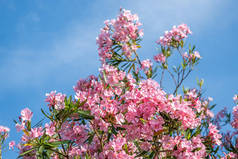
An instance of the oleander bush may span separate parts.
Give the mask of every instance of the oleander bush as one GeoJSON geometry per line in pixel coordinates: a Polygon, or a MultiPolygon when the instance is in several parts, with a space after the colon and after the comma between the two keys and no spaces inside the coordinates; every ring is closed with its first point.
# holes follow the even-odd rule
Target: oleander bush
{"type": "MultiPolygon", "coordinates": [[[[47,120],[32,124],[32,118],[33,114],[29,108],[22,109],[19,119],[16,123],[16,128],[22,135],[16,146],[14,140],[9,143],[10,149],[19,149],[19,158],[30,159],[46,159],[50,158],[57,159],[135,159],[172,159],[231,158],[238,158],[238,95],[234,96],[235,105],[232,115],[224,109],[215,115],[211,111],[215,106],[212,102],[212,98],[203,96],[202,90],[203,80],[198,80],[196,88],[185,89],[182,84],[200,61],[201,57],[195,46],[189,43],[187,37],[192,34],[190,28],[185,24],[174,26],[170,31],[166,31],[156,43],[159,52],[153,58],[142,60],[136,50],[142,47],[140,43],[144,34],[138,16],[127,10],[121,9],[118,16],[114,19],[105,21],[105,25],[97,38],[98,52],[101,63],[98,76],[92,75],[85,79],[80,79],[74,87],[75,94],[70,96],[54,91],[46,94],[47,107],[40,109],[47,120]],[[223,134],[219,131],[227,124],[231,124],[233,130],[223,134]],[[164,80],[172,82],[169,86],[164,86],[164,80]],[[164,91],[167,87],[174,88],[171,92],[164,91]],[[172,56],[177,60],[171,60],[172,56]]],[[[0,126],[0,145],[3,146],[10,130],[6,127],[0,126]]]]}

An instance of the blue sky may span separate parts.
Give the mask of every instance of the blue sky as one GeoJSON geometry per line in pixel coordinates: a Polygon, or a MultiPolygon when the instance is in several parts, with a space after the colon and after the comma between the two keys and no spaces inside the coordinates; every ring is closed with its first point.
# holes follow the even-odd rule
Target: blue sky
{"type": "MultiPolygon", "coordinates": [[[[203,58],[198,66],[187,81],[185,82],[185,86],[194,86],[196,82],[196,78],[205,78],[205,84],[204,86],[206,95],[211,96],[218,105],[217,109],[221,109],[224,105],[231,109],[233,105],[232,98],[235,93],[238,93],[238,63],[237,59],[238,13],[237,9],[238,1],[234,0],[198,0],[194,1],[188,0],[92,0],[50,0],[46,1],[28,0],[0,0],[0,73],[1,77],[0,88],[0,101],[1,105],[0,118],[0,125],[4,125],[11,128],[11,133],[8,141],[13,139],[17,140],[13,120],[18,117],[22,108],[29,107],[34,113],[33,123],[42,118],[39,108],[47,108],[44,102],[45,94],[53,89],[68,94],[73,94],[72,87],[78,79],[86,77],[91,74],[97,74],[98,68],[100,64],[98,59],[96,42],[96,38],[103,24],[104,20],[114,18],[119,11],[120,7],[128,9],[139,15],[140,20],[143,24],[144,34],[143,46],[139,53],[143,58],[150,58],[157,53],[155,41],[162,35],[164,31],[170,29],[173,25],[177,25],[183,23],[187,23],[193,32],[191,39],[192,43],[196,44],[198,50],[203,58]]],[[[17,153],[9,151],[5,153],[4,158],[9,159],[16,158],[17,153]]]]}

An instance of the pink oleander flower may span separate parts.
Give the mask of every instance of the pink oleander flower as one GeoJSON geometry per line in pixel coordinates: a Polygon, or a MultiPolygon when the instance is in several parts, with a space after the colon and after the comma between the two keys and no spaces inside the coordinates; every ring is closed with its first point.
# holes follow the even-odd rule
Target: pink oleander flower
{"type": "Polygon", "coordinates": [[[231,123],[232,127],[236,129],[238,129],[238,105],[234,107],[233,108],[233,113],[232,111],[233,117],[233,121],[231,123]]]}
{"type": "Polygon", "coordinates": [[[208,97],[208,101],[210,102],[214,100],[213,99],[212,97],[208,97]]]}
{"type": "Polygon", "coordinates": [[[212,140],[216,145],[220,145],[221,144],[221,140],[222,136],[223,135],[219,134],[219,131],[216,126],[211,123],[209,125],[209,132],[208,136],[210,136],[212,140]]]}
{"type": "Polygon", "coordinates": [[[170,46],[173,41],[178,42],[179,42],[183,39],[187,37],[188,35],[192,33],[188,26],[186,24],[182,24],[178,26],[177,27],[175,26],[174,25],[171,31],[165,31],[164,36],[161,36],[159,40],[158,39],[157,43],[163,46],[170,46]]]}
{"type": "Polygon", "coordinates": [[[233,99],[235,102],[238,101],[238,95],[236,95],[238,94],[234,95],[233,99]]]}
{"type": "Polygon", "coordinates": [[[87,149],[82,146],[78,147],[71,147],[73,148],[69,151],[69,155],[72,157],[80,156],[84,154],[87,150],[87,149]]]}
{"type": "Polygon", "coordinates": [[[211,118],[215,117],[214,116],[214,113],[208,109],[207,111],[207,115],[211,118]]]}
{"type": "Polygon", "coordinates": [[[65,94],[60,93],[56,93],[56,91],[51,91],[50,93],[46,93],[46,99],[45,101],[49,103],[48,105],[50,108],[53,107],[57,110],[59,110],[64,109],[65,105],[64,101],[66,96],[65,94]]]}
{"type": "Polygon", "coordinates": [[[99,70],[102,76],[103,77],[106,79],[104,79],[105,81],[105,82],[112,85],[117,84],[125,78],[126,73],[122,71],[119,71],[117,68],[110,65],[103,64],[101,68],[99,70]],[[104,77],[104,73],[106,76],[104,77]]]}
{"type": "Polygon", "coordinates": [[[195,51],[194,53],[194,57],[198,58],[199,60],[201,57],[198,51],[195,51]]]}
{"type": "Polygon", "coordinates": [[[199,59],[201,58],[200,53],[197,51],[193,51],[195,52],[188,55],[188,53],[186,52],[182,55],[184,59],[189,59],[187,60],[191,61],[196,58],[199,59]]]}
{"type": "Polygon", "coordinates": [[[144,59],[141,63],[142,67],[142,69],[147,69],[151,67],[152,67],[153,63],[152,64],[151,60],[147,59],[145,61],[144,59]]]}
{"type": "Polygon", "coordinates": [[[200,159],[205,157],[206,155],[206,148],[204,144],[203,144],[200,136],[193,137],[192,140],[188,140],[180,136],[173,137],[167,136],[164,135],[162,139],[162,145],[165,150],[171,150],[173,156],[179,159],[200,159]],[[175,151],[174,149],[175,145],[177,147],[175,151]]]}
{"type": "Polygon", "coordinates": [[[55,124],[51,123],[50,124],[46,123],[45,126],[45,130],[47,135],[52,136],[56,133],[55,130],[55,124]]]}
{"type": "Polygon", "coordinates": [[[112,58],[113,51],[113,47],[115,43],[121,47],[122,47],[122,54],[123,54],[127,57],[131,57],[132,53],[136,51],[138,47],[133,43],[129,42],[132,40],[135,40],[143,36],[143,32],[142,29],[138,29],[141,24],[137,15],[135,13],[133,16],[129,10],[121,9],[120,13],[116,19],[108,20],[103,23],[105,23],[105,27],[101,29],[101,33],[99,35],[96,39],[96,43],[98,44],[98,50],[101,62],[105,65],[106,60],[112,58]]]}
{"type": "Polygon", "coordinates": [[[183,54],[183,58],[188,58],[189,57],[187,52],[186,52],[183,54]]]}
{"type": "Polygon", "coordinates": [[[10,143],[9,141],[9,149],[12,149],[13,150],[15,145],[15,141],[11,141],[10,143]]]}
{"type": "Polygon", "coordinates": [[[0,133],[8,133],[10,130],[8,127],[2,126],[0,124],[0,133]]]}
{"type": "Polygon", "coordinates": [[[8,127],[2,126],[0,124],[0,142],[3,142],[1,140],[3,139],[4,140],[8,137],[10,129],[8,127]]]}
{"type": "Polygon", "coordinates": [[[35,128],[31,129],[31,130],[30,134],[31,138],[37,138],[43,135],[44,133],[43,132],[43,128],[42,127],[39,127],[35,128]]]}
{"type": "Polygon", "coordinates": [[[119,135],[118,136],[114,136],[113,140],[108,143],[104,146],[104,149],[100,155],[102,156],[99,158],[108,158],[127,159],[131,159],[135,158],[135,154],[134,153],[136,148],[134,144],[131,142],[127,142],[126,138],[119,135]],[[127,151],[128,151],[127,153],[123,147],[126,145],[127,145],[127,151]]]}
{"type": "Polygon", "coordinates": [[[232,152],[231,152],[227,154],[223,153],[226,155],[220,159],[237,159],[238,157],[238,155],[232,152]]]}
{"type": "Polygon", "coordinates": [[[18,132],[24,129],[25,127],[25,123],[23,121],[20,125],[18,122],[15,126],[15,127],[18,132]]]}
{"type": "Polygon", "coordinates": [[[30,112],[32,111],[28,108],[26,108],[22,110],[21,113],[21,119],[24,121],[31,121],[32,115],[33,117],[33,112],[30,112]]]}
{"type": "Polygon", "coordinates": [[[164,53],[159,53],[161,54],[158,54],[154,56],[154,60],[157,62],[165,63],[166,59],[166,57],[162,54],[164,53]]]}
{"type": "Polygon", "coordinates": [[[122,113],[119,114],[115,116],[116,120],[117,123],[121,125],[122,125],[123,122],[125,122],[124,117],[122,113]]]}

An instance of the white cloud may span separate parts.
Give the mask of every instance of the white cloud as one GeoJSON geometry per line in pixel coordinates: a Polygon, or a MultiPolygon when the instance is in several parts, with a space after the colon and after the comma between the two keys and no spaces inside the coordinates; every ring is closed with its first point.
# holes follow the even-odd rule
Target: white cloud
{"type": "MultiPolygon", "coordinates": [[[[179,24],[183,22],[191,24],[196,31],[202,30],[207,23],[214,23],[213,19],[217,16],[222,8],[224,1],[200,0],[195,1],[187,0],[165,0],[161,1],[155,0],[139,0],[135,1],[122,1],[117,4],[111,1],[107,3],[97,2],[92,4],[91,8],[87,8],[92,12],[86,19],[82,24],[81,19],[75,20],[64,32],[64,34],[56,37],[49,48],[40,49],[38,48],[18,48],[7,53],[10,54],[9,55],[0,66],[0,74],[4,74],[6,80],[1,85],[6,88],[10,84],[19,87],[29,85],[40,85],[50,79],[54,73],[59,79],[62,74],[66,74],[70,72],[60,72],[70,68],[72,72],[82,72],[86,73],[89,69],[94,70],[98,65],[98,60],[95,41],[95,38],[106,17],[114,17],[111,14],[119,11],[119,6],[132,10],[133,13],[138,13],[141,19],[144,24],[145,34],[144,40],[151,44],[153,42],[161,35],[164,30],[175,24],[179,24]],[[113,7],[109,7],[110,4],[113,7]],[[99,20],[101,21],[99,26],[99,20]]],[[[25,21],[20,22],[22,26],[30,20],[36,23],[40,21],[39,14],[31,12],[25,17],[25,21]]],[[[147,46],[144,50],[146,51],[151,46],[147,46]]]]}
{"type": "Polygon", "coordinates": [[[135,8],[133,12],[137,11],[143,22],[145,27],[145,31],[152,34],[153,33],[164,31],[166,29],[170,29],[171,25],[176,25],[182,23],[186,23],[191,25],[192,29],[197,32],[203,30],[207,26],[216,23],[216,18],[218,18],[223,9],[226,5],[226,1],[212,0],[198,0],[194,1],[188,0],[150,0],[146,1],[138,0],[137,2],[133,1],[128,1],[128,5],[133,8],[135,8]]]}
{"type": "Polygon", "coordinates": [[[0,65],[0,74],[4,75],[4,79],[0,85],[3,89],[5,87],[9,88],[9,84],[11,88],[18,87],[25,87],[29,86],[40,87],[44,83],[51,78],[58,78],[59,82],[63,76],[70,76],[69,72],[75,72],[84,73],[88,70],[84,69],[86,68],[89,70],[97,67],[98,62],[95,62],[96,53],[95,37],[95,33],[90,30],[90,28],[85,28],[82,26],[77,25],[77,26],[70,27],[69,31],[67,31],[66,35],[60,36],[59,35],[49,48],[43,48],[45,49],[37,48],[30,49],[26,48],[18,48],[14,50],[8,52],[5,50],[1,52],[4,53],[8,55],[8,56],[1,60],[3,61],[0,65]],[[66,68],[70,69],[66,73],[66,68]]]}

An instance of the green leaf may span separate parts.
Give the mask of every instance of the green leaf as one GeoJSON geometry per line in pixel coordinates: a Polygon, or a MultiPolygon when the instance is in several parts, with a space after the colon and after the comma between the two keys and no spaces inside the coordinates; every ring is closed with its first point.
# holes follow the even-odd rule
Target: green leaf
{"type": "Polygon", "coordinates": [[[150,159],[154,158],[155,152],[154,151],[150,153],[152,154],[149,155],[149,158],[152,158],[150,159]]]}
{"type": "Polygon", "coordinates": [[[44,114],[46,118],[47,117],[49,119],[51,119],[50,115],[47,114],[47,112],[46,114],[42,108],[41,109],[42,114],[43,112],[43,116],[44,114]]]}
{"type": "Polygon", "coordinates": [[[90,158],[88,154],[87,152],[85,158],[87,159],[91,159],[90,158]]]}
{"type": "Polygon", "coordinates": [[[90,115],[90,111],[87,111],[79,110],[77,111],[80,116],[86,119],[94,119],[94,116],[90,115]]]}
{"type": "Polygon", "coordinates": [[[184,71],[186,67],[186,66],[182,61],[181,65],[183,69],[184,71]]]}
{"type": "Polygon", "coordinates": [[[217,105],[215,104],[211,106],[208,108],[211,110],[217,105]]]}
{"type": "Polygon", "coordinates": [[[125,71],[131,66],[131,63],[128,63],[128,65],[126,65],[126,67],[122,70],[125,71]]]}
{"type": "Polygon", "coordinates": [[[117,135],[118,134],[115,127],[112,125],[112,129],[111,129],[113,134],[117,135]]]}
{"type": "Polygon", "coordinates": [[[126,153],[128,154],[128,147],[126,143],[123,147],[126,153]]]}
{"type": "Polygon", "coordinates": [[[180,42],[181,47],[183,48],[184,44],[184,41],[182,39],[180,42]]]}
{"type": "Polygon", "coordinates": [[[71,141],[65,140],[63,141],[58,141],[46,143],[46,145],[49,145],[53,147],[58,147],[58,146],[63,144],[67,144],[71,141]]]}
{"type": "Polygon", "coordinates": [[[23,157],[24,156],[28,154],[34,150],[33,148],[20,154],[17,158],[23,157]]]}
{"type": "Polygon", "coordinates": [[[218,151],[219,149],[219,146],[217,146],[216,150],[214,151],[215,155],[218,151]]]}
{"type": "Polygon", "coordinates": [[[201,126],[199,126],[196,130],[196,132],[191,136],[196,136],[200,134],[201,132],[201,126]]]}
{"type": "Polygon", "coordinates": [[[80,103],[78,107],[80,107],[84,105],[87,101],[87,99],[85,100],[84,101],[80,103]]]}
{"type": "Polygon", "coordinates": [[[148,151],[143,151],[137,155],[136,158],[138,157],[145,156],[143,155],[147,154],[148,151]]]}
{"type": "Polygon", "coordinates": [[[194,152],[201,150],[201,147],[198,147],[194,149],[191,151],[194,152]]]}
{"type": "Polygon", "coordinates": [[[188,132],[187,136],[185,137],[189,140],[191,137],[191,132],[188,132]]]}
{"type": "Polygon", "coordinates": [[[139,119],[144,125],[146,122],[146,120],[142,118],[139,118],[139,119]]]}
{"type": "Polygon", "coordinates": [[[44,149],[44,145],[41,145],[39,148],[38,152],[41,154],[42,154],[45,148],[44,149]]]}
{"type": "Polygon", "coordinates": [[[95,135],[95,133],[91,133],[85,142],[88,142],[86,143],[91,144],[95,135]]]}
{"type": "Polygon", "coordinates": [[[107,83],[107,79],[105,71],[103,69],[103,75],[105,83],[107,83]]]}

